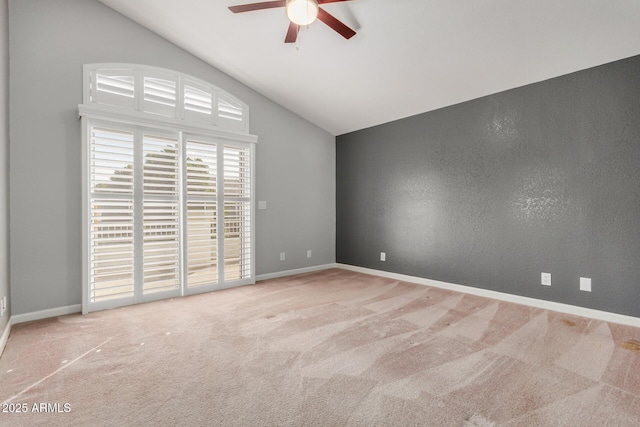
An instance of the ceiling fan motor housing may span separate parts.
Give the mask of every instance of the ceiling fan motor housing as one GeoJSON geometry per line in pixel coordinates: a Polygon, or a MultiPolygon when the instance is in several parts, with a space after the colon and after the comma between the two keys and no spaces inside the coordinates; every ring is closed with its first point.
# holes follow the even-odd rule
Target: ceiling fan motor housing
{"type": "Polygon", "coordinates": [[[234,13],[240,13],[268,9],[284,7],[290,22],[285,39],[285,43],[295,43],[297,39],[299,27],[309,25],[317,19],[321,21],[346,39],[349,39],[357,33],[318,5],[337,3],[350,1],[352,0],[273,0],[241,5],[230,6],[229,10],[234,13]]]}
{"type": "Polygon", "coordinates": [[[290,21],[301,26],[309,25],[315,21],[318,15],[319,6],[317,0],[287,0],[286,5],[286,12],[290,21]]]}

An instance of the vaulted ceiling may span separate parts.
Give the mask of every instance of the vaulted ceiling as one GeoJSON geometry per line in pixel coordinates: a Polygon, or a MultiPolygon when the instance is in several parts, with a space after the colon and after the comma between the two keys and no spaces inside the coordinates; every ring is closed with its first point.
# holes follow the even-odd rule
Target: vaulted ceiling
{"type": "Polygon", "coordinates": [[[288,24],[284,9],[273,9],[234,14],[227,10],[229,6],[255,2],[250,0],[99,0],[107,5],[336,136],[342,134],[624,58],[640,54],[640,0],[357,0],[324,5],[327,11],[358,32],[348,41],[319,21],[300,31],[297,44],[283,44],[288,24]]]}

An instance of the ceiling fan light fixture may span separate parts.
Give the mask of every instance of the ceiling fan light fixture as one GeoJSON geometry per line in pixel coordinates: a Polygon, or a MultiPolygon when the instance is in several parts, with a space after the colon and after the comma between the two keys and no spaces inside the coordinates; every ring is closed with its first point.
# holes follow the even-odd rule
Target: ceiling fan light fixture
{"type": "Polygon", "coordinates": [[[318,9],[319,9],[317,0],[287,0],[286,7],[286,12],[290,21],[298,25],[304,26],[313,23],[316,19],[318,15],[318,9]]]}

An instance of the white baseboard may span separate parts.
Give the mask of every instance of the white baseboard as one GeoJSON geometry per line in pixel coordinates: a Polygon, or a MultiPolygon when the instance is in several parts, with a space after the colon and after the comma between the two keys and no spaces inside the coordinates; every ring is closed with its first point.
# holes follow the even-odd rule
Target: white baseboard
{"type": "MultiPolygon", "coordinates": [[[[82,313],[81,304],[76,305],[72,305],[22,314],[12,316],[12,320],[11,325],[60,316],[69,314],[82,313]]],[[[337,267],[337,264],[326,264],[322,265],[309,267],[266,274],[256,276],[256,282],[259,281],[271,279],[312,272],[324,270],[337,267]]]]}
{"type": "Polygon", "coordinates": [[[2,356],[4,350],[10,334],[12,323],[12,318],[9,318],[9,319],[0,337],[0,356],[2,356]]]}
{"type": "MultiPolygon", "coordinates": [[[[640,327],[640,318],[560,303],[548,301],[462,285],[395,273],[338,263],[327,264],[266,274],[256,276],[256,282],[266,280],[336,268],[408,282],[504,301],[553,311],[636,327],[640,327]]],[[[0,338],[0,356],[8,339],[12,325],[32,321],[81,312],[81,304],[67,306],[11,316],[0,338]]]]}
{"type": "Polygon", "coordinates": [[[21,323],[55,317],[70,314],[81,313],[81,304],[76,304],[78,305],[73,305],[38,311],[22,314],[12,316],[12,324],[15,325],[21,323]]]}
{"type": "Polygon", "coordinates": [[[309,267],[291,270],[283,271],[272,273],[260,275],[256,275],[256,282],[266,280],[278,278],[307,273],[324,270],[332,268],[338,268],[338,264],[332,263],[333,264],[328,264],[309,267]]]}
{"type": "Polygon", "coordinates": [[[337,268],[373,275],[449,290],[519,304],[588,318],[637,327],[640,327],[640,318],[608,312],[538,299],[510,294],[468,286],[449,283],[417,277],[383,271],[349,265],[343,264],[336,264],[337,268]]]}

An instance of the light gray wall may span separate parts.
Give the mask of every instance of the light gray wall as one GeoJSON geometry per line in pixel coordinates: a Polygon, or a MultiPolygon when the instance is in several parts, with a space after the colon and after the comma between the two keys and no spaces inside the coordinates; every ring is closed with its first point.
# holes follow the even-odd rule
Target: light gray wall
{"type": "Polygon", "coordinates": [[[337,262],[345,263],[640,317],[640,91],[640,56],[337,137],[337,262]],[[579,277],[592,278],[592,293],[579,291],[579,277]],[[540,286],[541,272],[552,273],[552,287],[540,286]],[[381,250],[387,252],[387,262],[378,261],[381,250]]]}
{"type": "Polygon", "coordinates": [[[10,154],[11,176],[10,200],[11,218],[11,260],[13,313],[18,314],[81,303],[81,194],[80,123],[77,116],[77,105],[82,102],[82,64],[99,62],[130,62],[162,67],[186,73],[210,82],[238,97],[250,106],[250,131],[259,137],[257,152],[256,199],[268,201],[268,210],[257,210],[257,275],[335,262],[335,137],[269,100],[95,0],[9,0],[11,64],[11,150],[10,154]],[[278,254],[283,251],[287,253],[287,260],[280,263],[278,254]],[[306,249],[313,249],[313,258],[306,259],[306,249]]]}
{"type": "Polygon", "coordinates": [[[7,0],[0,0],[0,299],[6,296],[9,309],[0,320],[0,335],[4,329],[11,314],[9,279],[9,166],[9,61],[8,4],[7,0]]]}

